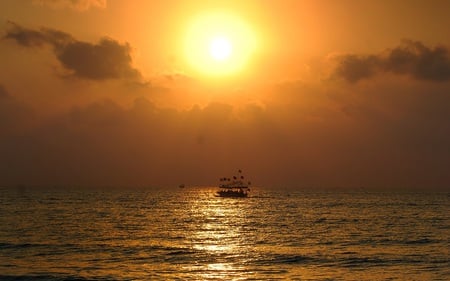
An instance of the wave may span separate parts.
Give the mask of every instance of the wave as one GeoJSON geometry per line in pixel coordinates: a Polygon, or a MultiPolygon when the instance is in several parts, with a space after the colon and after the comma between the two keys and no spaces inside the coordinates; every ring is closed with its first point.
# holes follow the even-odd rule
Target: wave
{"type": "Polygon", "coordinates": [[[87,251],[97,249],[107,250],[118,249],[127,250],[133,249],[137,251],[154,251],[152,250],[175,252],[175,253],[183,251],[191,248],[176,247],[172,246],[152,245],[142,245],[130,246],[116,245],[105,243],[89,243],[85,244],[65,243],[0,243],[0,250],[13,249],[36,248],[56,248],[54,247],[62,248],[83,249],[87,251]]]}
{"type": "Polygon", "coordinates": [[[50,246],[49,244],[33,243],[0,243],[0,249],[16,249],[33,248],[42,247],[46,247],[50,246]]]}
{"type": "Polygon", "coordinates": [[[111,277],[99,277],[87,278],[79,276],[69,276],[47,275],[0,275],[0,280],[5,281],[98,281],[109,280],[113,281],[119,279],[111,279],[111,277]]]}
{"type": "Polygon", "coordinates": [[[264,265],[266,264],[270,265],[279,264],[305,264],[309,263],[316,262],[316,258],[306,256],[302,255],[288,254],[273,254],[256,260],[255,263],[258,264],[264,265]]]}
{"type": "Polygon", "coordinates": [[[430,239],[426,238],[422,238],[422,239],[411,240],[407,240],[402,243],[406,244],[429,244],[437,242],[437,241],[430,239]]]}

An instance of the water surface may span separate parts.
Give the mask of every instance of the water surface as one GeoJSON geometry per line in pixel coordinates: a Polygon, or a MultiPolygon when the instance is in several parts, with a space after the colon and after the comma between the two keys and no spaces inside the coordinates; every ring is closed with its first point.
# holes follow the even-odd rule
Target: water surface
{"type": "Polygon", "coordinates": [[[51,188],[2,188],[0,199],[0,279],[5,280],[447,280],[450,275],[450,193],[344,191],[276,191],[255,188],[249,198],[219,198],[214,196],[215,189],[208,188],[160,189],[98,189],[86,190],[51,188]]]}

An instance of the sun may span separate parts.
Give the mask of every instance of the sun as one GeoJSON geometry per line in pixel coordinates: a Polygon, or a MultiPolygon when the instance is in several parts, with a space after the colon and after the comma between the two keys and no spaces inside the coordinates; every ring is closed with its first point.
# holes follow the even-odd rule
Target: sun
{"type": "Polygon", "coordinates": [[[236,75],[243,71],[248,64],[255,50],[256,42],[255,36],[253,31],[248,24],[234,14],[222,12],[208,12],[196,16],[188,26],[182,46],[187,65],[191,70],[202,76],[216,76],[214,77],[236,75]]]}
{"type": "Polygon", "coordinates": [[[213,37],[209,45],[209,52],[212,58],[218,61],[223,61],[227,59],[231,56],[232,52],[232,45],[228,38],[224,37],[213,37]]]}

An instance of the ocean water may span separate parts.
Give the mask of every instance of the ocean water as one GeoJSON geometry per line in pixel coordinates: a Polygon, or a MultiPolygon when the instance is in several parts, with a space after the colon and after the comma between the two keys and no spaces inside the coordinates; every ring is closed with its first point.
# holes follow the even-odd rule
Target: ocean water
{"type": "Polygon", "coordinates": [[[51,188],[1,188],[0,195],[0,280],[450,280],[450,192],[371,192],[362,190],[328,191],[303,190],[299,191],[280,191],[255,188],[249,198],[215,198],[213,188],[155,189],[98,189],[86,190],[51,188]]]}

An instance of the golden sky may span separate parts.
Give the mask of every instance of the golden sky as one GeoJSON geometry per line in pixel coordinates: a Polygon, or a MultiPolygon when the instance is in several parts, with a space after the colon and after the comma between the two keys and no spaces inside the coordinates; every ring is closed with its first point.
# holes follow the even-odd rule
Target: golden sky
{"type": "Polygon", "coordinates": [[[196,185],[215,185],[217,179],[241,168],[261,187],[319,187],[450,188],[450,28],[450,2],[445,0],[419,1],[293,0],[265,1],[186,1],[29,0],[0,2],[0,185],[117,185],[176,186],[181,183],[196,185]]]}

